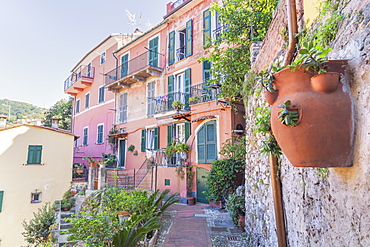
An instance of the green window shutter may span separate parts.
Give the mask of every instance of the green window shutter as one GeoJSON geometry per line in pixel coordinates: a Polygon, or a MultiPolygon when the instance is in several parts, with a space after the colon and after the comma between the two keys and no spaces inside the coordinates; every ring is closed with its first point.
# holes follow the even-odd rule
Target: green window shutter
{"type": "Polygon", "coordinates": [[[41,164],[41,158],[42,150],[42,146],[36,146],[35,159],[36,164],[41,164]]]}
{"type": "Polygon", "coordinates": [[[170,65],[174,63],[175,61],[175,31],[173,31],[169,33],[169,53],[168,64],[170,65]]]}
{"type": "Polygon", "coordinates": [[[172,110],[173,109],[172,104],[174,100],[174,76],[172,75],[168,77],[168,100],[167,98],[168,102],[168,110],[172,110]]]}
{"type": "Polygon", "coordinates": [[[190,109],[189,104],[191,81],[191,69],[189,68],[185,70],[185,77],[184,81],[185,91],[185,109],[188,110],[190,109]]]}
{"type": "Polygon", "coordinates": [[[208,9],[203,12],[203,45],[204,45],[208,44],[211,38],[211,13],[209,9],[208,9]]]}
{"type": "Polygon", "coordinates": [[[3,199],[4,191],[0,191],[0,212],[2,212],[3,199]]]}
{"type": "Polygon", "coordinates": [[[158,150],[159,148],[159,127],[155,127],[154,130],[154,150],[158,150]]]}
{"type": "Polygon", "coordinates": [[[185,56],[187,57],[192,55],[192,39],[193,33],[192,35],[193,30],[192,25],[192,19],[190,19],[186,24],[186,35],[185,33],[186,41],[186,49],[185,56]]]}
{"type": "Polygon", "coordinates": [[[128,54],[125,54],[125,55],[121,57],[121,74],[120,78],[124,77],[128,75],[128,54]]]}
{"type": "Polygon", "coordinates": [[[205,162],[205,151],[206,153],[205,146],[205,126],[202,126],[202,127],[199,131],[197,135],[197,144],[198,162],[200,164],[204,164],[205,162]]]}
{"type": "Polygon", "coordinates": [[[189,122],[185,122],[185,140],[186,142],[189,138],[191,134],[191,123],[189,122]]]}
{"type": "Polygon", "coordinates": [[[211,121],[207,123],[206,128],[206,151],[207,149],[206,156],[206,163],[212,163],[217,157],[216,135],[216,123],[215,121],[211,121]]]}
{"type": "Polygon", "coordinates": [[[33,164],[34,151],[34,147],[33,149],[34,146],[29,146],[28,149],[28,153],[27,164],[33,164]]]}
{"type": "Polygon", "coordinates": [[[167,144],[170,145],[171,145],[171,144],[173,140],[173,125],[171,124],[167,126],[167,144]]]}
{"type": "Polygon", "coordinates": [[[38,145],[29,145],[28,149],[28,153],[27,164],[41,164],[42,146],[38,145]]]}
{"type": "Polygon", "coordinates": [[[149,64],[153,66],[158,67],[158,37],[155,38],[149,41],[149,64]]]}
{"type": "Polygon", "coordinates": [[[211,67],[211,62],[207,61],[205,61],[202,63],[203,71],[203,82],[206,83],[207,83],[208,80],[211,79],[211,75],[210,71],[211,67]]]}
{"type": "Polygon", "coordinates": [[[141,152],[145,152],[146,150],[146,129],[142,129],[141,134],[141,152]]]}

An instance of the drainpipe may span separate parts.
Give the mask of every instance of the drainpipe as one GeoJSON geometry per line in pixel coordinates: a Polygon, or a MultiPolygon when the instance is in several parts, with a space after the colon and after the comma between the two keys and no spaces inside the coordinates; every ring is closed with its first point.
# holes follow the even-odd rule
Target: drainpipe
{"type": "MultiPolygon", "coordinates": [[[[273,193],[276,224],[278,240],[278,247],[287,247],[285,224],[283,204],[282,199],[282,195],[281,182],[278,176],[279,169],[278,164],[278,158],[271,153],[270,154],[270,168],[272,184],[273,193]]],[[[288,65],[292,62],[296,49],[297,39],[295,36],[298,31],[297,18],[296,5],[295,0],[286,0],[288,26],[289,44],[287,53],[285,57],[284,63],[284,67],[288,65]]]]}

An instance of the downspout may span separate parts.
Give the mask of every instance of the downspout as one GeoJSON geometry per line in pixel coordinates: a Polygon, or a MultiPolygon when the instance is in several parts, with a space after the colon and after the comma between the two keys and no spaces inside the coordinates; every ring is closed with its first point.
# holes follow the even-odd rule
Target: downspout
{"type": "MultiPolygon", "coordinates": [[[[287,247],[284,213],[282,195],[281,182],[279,176],[278,158],[271,153],[270,154],[270,168],[272,184],[273,193],[276,224],[278,240],[278,247],[287,247]]],[[[284,67],[290,64],[293,60],[296,49],[297,39],[295,36],[298,31],[297,18],[296,5],[295,0],[286,0],[287,12],[288,30],[289,40],[289,44],[286,56],[284,62],[284,67]]]]}

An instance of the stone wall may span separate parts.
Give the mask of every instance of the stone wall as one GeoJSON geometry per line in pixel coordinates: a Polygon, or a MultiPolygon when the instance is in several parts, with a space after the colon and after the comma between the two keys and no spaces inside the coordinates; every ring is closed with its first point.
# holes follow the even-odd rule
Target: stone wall
{"type": "MultiPolygon", "coordinates": [[[[288,246],[370,246],[370,170],[369,165],[370,121],[370,112],[368,104],[370,97],[370,0],[352,0],[347,3],[342,12],[349,15],[342,23],[336,39],[333,44],[333,50],[330,55],[330,59],[349,59],[344,82],[350,87],[355,106],[355,121],[356,125],[353,161],[353,166],[345,168],[329,168],[327,174],[322,170],[311,168],[294,168],[283,155],[281,159],[281,174],[282,190],[284,206],[288,246]]],[[[264,103],[261,96],[251,96],[248,103],[246,124],[248,133],[246,180],[246,227],[250,240],[250,246],[277,246],[277,239],[268,158],[267,156],[259,153],[261,146],[262,137],[253,132],[255,109],[264,103]]],[[[276,60],[281,60],[284,48],[264,41],[264,46],[269,48],[270,54],[260,52],[256,62],[258,68],[268,67],[264,63],[276,60]]],[[[279,29],[269,33],[269,42],[279,39],[279,29]]],[[[283,18],[274,20],[283,22],[283,18]]],[[[262,47],[262,51],[267,48],[262,47]]]]}

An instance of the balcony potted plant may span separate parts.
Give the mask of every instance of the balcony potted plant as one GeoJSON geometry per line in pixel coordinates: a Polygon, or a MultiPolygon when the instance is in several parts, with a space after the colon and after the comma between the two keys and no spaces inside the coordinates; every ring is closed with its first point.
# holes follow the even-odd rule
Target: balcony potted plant
{"type": "Polygon", "coordinates": [[[173,100],[172,107],[178,111],[184,108],[185,106],[185,104],[178,100],[175,100],[174,102],[173,100]]]}
{"type": "Polygon", "coordinates": [[[197,96],[193,96],[188,99],[189,104],[192,104],[200,100],[201,99],[197,96]]]}
{"type": "Polygon", "coordinates": [[[331,48],[326,48],[310,43],[304,43],[303,48],[299,51],[300,55],[293,64],[273,75],[273,89],[276,96],[267,102],[272,105],[271,116],[271,128],[281,149],[293,166],[300,167],[345,167],[351,165],[351,161],[354,132],[353,109],[351,97],[346,85],[339,80],[339,73],[344,73],[343,65],[347,64],[344,60],[328,61],[327,55],[331,48]],[[283,113],[295,112],[292,117],[283,113]],[[288,121],[293,117],[295,121],[288,121]],[[317,83],[317,79],[322,80],[317,83]]]}

